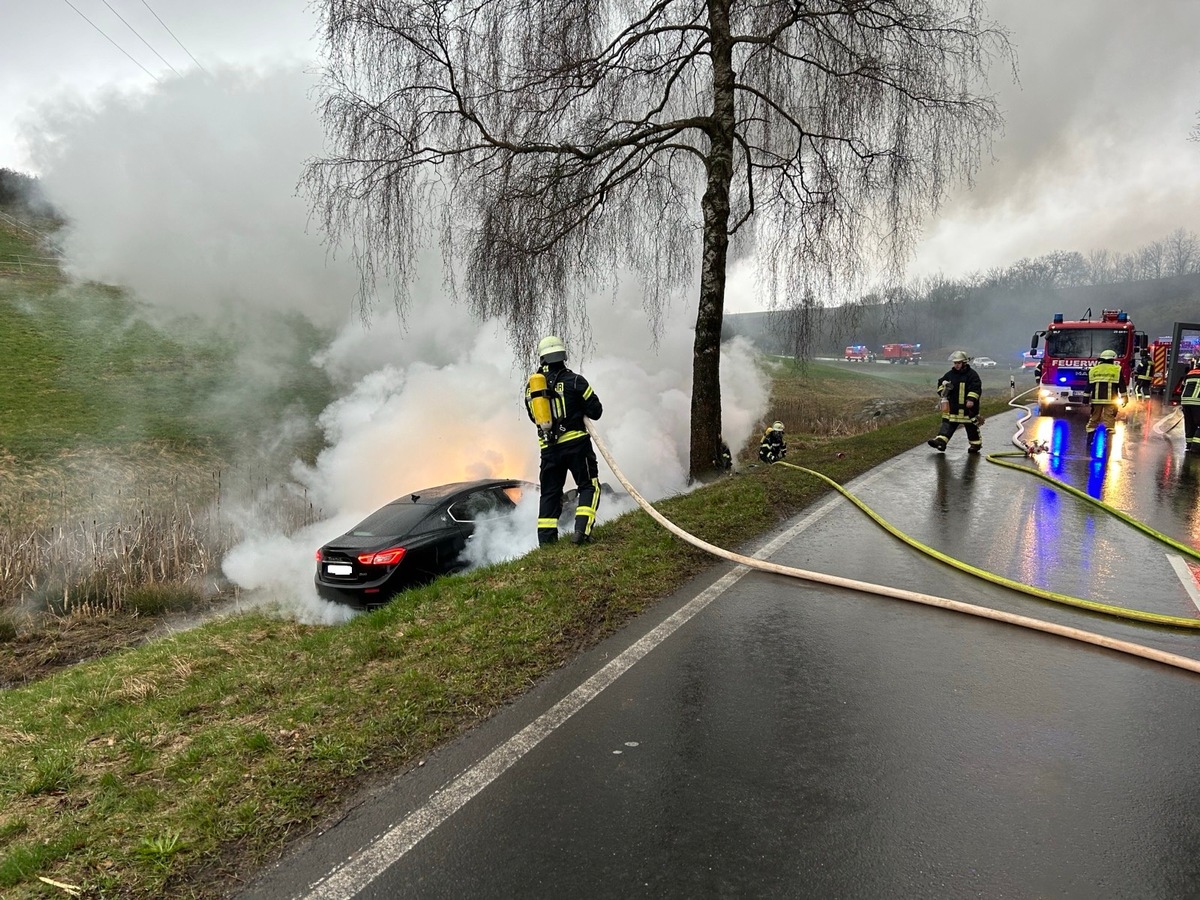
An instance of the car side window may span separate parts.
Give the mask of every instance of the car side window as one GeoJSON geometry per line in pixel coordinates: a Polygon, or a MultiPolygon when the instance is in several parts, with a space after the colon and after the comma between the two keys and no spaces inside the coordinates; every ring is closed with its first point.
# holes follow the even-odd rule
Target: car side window
{"type": "Polygon", "coordinates": [[[451,517],[457,522],[472,522],[495,510],[497,505],[496,495],[490,490],[474,492],[461,500],[451,505],[448,510],[451,517]]]}

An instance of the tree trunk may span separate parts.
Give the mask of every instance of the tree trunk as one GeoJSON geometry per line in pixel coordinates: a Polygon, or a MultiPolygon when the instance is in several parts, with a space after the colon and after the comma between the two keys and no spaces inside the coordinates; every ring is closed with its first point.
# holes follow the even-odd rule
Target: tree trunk
{"type": "Polygon", "coordinates": [[[720,342],[722,329],[729,239],[730,189],[733,173],[734,121],[734,79],[729,20],[729,0],[709,0],[709,20],[711,29],[714,101],[707,159],[707,182],[702,204],[704,226],[699,299],[695,333],[691,411],[690,477],[694,479],[715,470],[721,442],[720,342]]]}

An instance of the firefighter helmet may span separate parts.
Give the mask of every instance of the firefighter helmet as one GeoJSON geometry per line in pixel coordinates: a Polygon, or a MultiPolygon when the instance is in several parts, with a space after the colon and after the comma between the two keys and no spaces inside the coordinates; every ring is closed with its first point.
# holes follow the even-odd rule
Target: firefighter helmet
{"type": "Polygon", "coordinates": [[[964,350],[956,350],[951,354],[949,358],[952,363],[959,362],[967,363],[969,359],[964,350]]]}
{"type": "Polygon", "coordinates": [[[777,421],[773,423],[771,430],[778,432],[784,432],[784,425],[781,421],[777,421]]]}
{"type": "Polygon", "coordinates": [[[1099,355],[1100,360],[1112,360],[1116,359],[1116,352],[1111,349],[1105,349],[1099,355]]]}
{"type": "Polygon", "coordinates": [[[541,363],[545,364],[564,361],[567,355],[565,346],[560,338],[556,336],[547,336],[540,341],[538,347],[538,355],[541,363]]]}

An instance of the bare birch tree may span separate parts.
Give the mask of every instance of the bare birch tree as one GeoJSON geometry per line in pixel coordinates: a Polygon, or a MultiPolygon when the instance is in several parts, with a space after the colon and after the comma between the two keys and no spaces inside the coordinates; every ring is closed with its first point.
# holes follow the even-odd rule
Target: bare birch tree
{"type": "Polygon", "coordinates": [[[995,59],[1012,60],[1006,32],[987,20],[980,0],[320,0],[326,56],[321,109],[333,151],[310,164],[304,182],[330,239],[347,243],[362,272],[364,303],[380,274],[392,279],[402,315],[417,248],[425,235],[437,234],[449,263],[462,264],[462,280],[451,279],[479,317],[503,316],[515,345],[528,353],[543,330],[586,334],[582,294],[627,273],[643,282],[648,326],[656,336],[669,297],[698,287],[691,412],[690,472],[694,477],[712,468],[721,439],[719,354],[730,251],[755,254],[765,273],[762,287],[773,308],[795,304],[804,309],[880,257],[897,265],[911,248],[921,217],[936,207],[954,180],[972,177],[1000,117],[990,97],[980,93],[995,59]]]}

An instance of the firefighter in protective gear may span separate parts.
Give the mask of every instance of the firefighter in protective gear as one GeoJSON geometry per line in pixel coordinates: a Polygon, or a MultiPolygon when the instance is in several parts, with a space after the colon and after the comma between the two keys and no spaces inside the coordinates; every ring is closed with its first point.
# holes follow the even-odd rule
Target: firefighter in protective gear
{"type": "Polygon", "coordinates": [[[939,379],[937,392],[942,399],[942,421],[937,435],[928,441],[928,445],[941,452],[945,451],[949,440],[960,425],[965,428],[968,440],[968,454],[979,454],[982,447],[979,406],[982,392],[981,377],[970,365],[970,359],[964,351],[957,350],[949,357],[953,367],[939,379]]]}
{"type": "Polygon", "coordinates": [[[1185,452],[1192,454],[1200,454],[1200,367],[1194,363],[1181,382],[1180,406],[1183,413],[1184,420],[1185,452]]]}
{"type": "Polygon", "coordinates": [[[1153,363],[1147,351],[1143,350],[1135,371],[1135,377],[1134,394],[1142,398],[1149,398],[1151,394],[1151,388],[1154,374],[1153,363]]]}
{"type": "Polygon", "coordinates": [[[764,432],[759,449],[759,456],[762,461],[768,463],[778,462],[786,456],[787,446],[785,441],[784,426],[781,421],[776,421],[768,428],[764,432]]]}
{"type": "Polygon", "coordinates": [[[526,387],[525,402],[530,420],[539,425],[540,465],[540,499],[538,525],[539,545],[555,543],[558,538],[558,519],[562,512],[565,480],[569,471],[579,492],[572,543],[589,543],[600,497],[597,459],[584,422],[585,418],[598,420],[604,411],[601,402],[586,378],[566,367],[567,350],[559,337],[547,336],[538,344],[539,368],[530,379],[534,382],[539,374],[545,379],[544,396],[532,386],[526,387]],[[549,423],[539,423],[543,399],[549,402],[549,423]]]}
{"type": "Polygon", "coordinates": [[[1124,395],[1127,387],[1121,366],[1116,361],[1116,351],[1108,349],[1100,353],[1098,362],[1089,369],[1088,376],[1091,410],[1085,433],[1091,438],[1099,424],[1104,423],[1110,434],[1115,426],[1118,406],[1124,395]]]}

